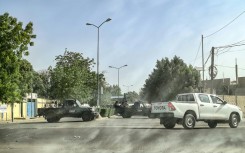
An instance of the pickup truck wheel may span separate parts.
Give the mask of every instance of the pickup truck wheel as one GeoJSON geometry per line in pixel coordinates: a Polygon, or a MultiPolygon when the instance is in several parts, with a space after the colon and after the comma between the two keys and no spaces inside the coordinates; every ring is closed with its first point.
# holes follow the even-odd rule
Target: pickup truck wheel
{"type": "Polygon", "coordinates": [[[82,117],[83,121],[90,121],[91,120],[91,116],[90,113],[86,112],[82,114],[82,117]]]}
{"type": "Polygon", "coordinates": [[[57,117],[54,111],[49,111],[46,117],[47,121],[50,123],[58,122],[60,119],[60,118],[58,115],[57,117]]]}
{"type": "Polygon", "coordinates": [[[125,113],[121,115],[123,116],[121,117],[126,118],[131,118],[131,114],[127,113],[125,113]]]}
{"type": "Polygon", "coordinates": [[[47,121],[50,123],[59,122],[60,118],[58,117],[47,117],[47,121]]]}
{"type": "Polygon", "coordinates": [[[208,126],[211,128],[215,128],[217,126],[217,122],[213,121],[208,121],[208,126]]]}
{"type": "Polygon", "coordinates": [[[195,121],[195,117],[191,114],[186,114],[184,117],[183,123],[183,127],[187,129],[193,129],[195,125],[196,119],[195,121]]]}
{"type": "Polygon", "coordinates": [[[163,124],[166,129],[171,129],[175,127],[176,123],[177,122],[172,121],[168,121],[164,123],[163,124]]]}
{"type": "Polygon", "coordinates": [[[122,115],[123,118],[131,118],[132,114],[130,110],[125,110],[123,114],[122,115]]]}
{"type": "Polygon", "coordinates": [[[237,128],[239,123],[239,119],[237,115],[238,114],[233,113],[230,115],[229,124],[231,128],[237,128]]]}

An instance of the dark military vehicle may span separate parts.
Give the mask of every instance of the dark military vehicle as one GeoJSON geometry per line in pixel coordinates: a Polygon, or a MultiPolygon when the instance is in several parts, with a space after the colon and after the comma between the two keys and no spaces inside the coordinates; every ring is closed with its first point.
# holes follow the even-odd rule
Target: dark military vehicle
{"type": "Polygon", "coordinates": [[[150,106],[146,106],[143,102],[139,101],[135,102],[133,103],[135,104],[128,104],[124,102],[120,104],[116,102],[114,105],[116,112],[116,113],[120,114],[123,118],[130,118],[132,116],[138,115],[142,116],[146,116],[150,117],[151,112],[149,111],[151,111],[151,107],[150,106]]]}
{"type": "Polygon", "coordinates": [[[82,106],[80,102],[77,100],[72,99],[68,99],[64,101],[60,107],[54,108],[38,108],[38,115],[36,116],[42,116],[49,122],[58,122],[61,118],[66,117],[71,117],[82,118],[84,122],[85,121],[90,121],[94,119],[97,114],[97,113],[94,112],[91,107],[86,106],[82,106]]]}

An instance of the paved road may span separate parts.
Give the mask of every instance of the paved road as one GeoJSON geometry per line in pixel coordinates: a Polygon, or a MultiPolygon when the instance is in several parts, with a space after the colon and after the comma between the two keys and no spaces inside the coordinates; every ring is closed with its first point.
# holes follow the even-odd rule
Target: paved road
{"type": "Polygon", "coordinates": [[[245,122],[242,122],[237,129],[231,129],[227,124],[219,125],[216,129],[211,129],[205,124],[199,122],[194,130],[185,130],[182,126],[178,125],[172,130],[164,129],[162,125],[159,125],[159,119],[150,119],[143,117],[134,117],[130,119],[123,119],[120,117],[113,117],[108,119],[100,119],[90,122],[83,122],[79,119],[71,119],[67,118],[63,119],[58,123],[47,123],[42,119],[37,119],[30,122],[24,122],[4,124],[0,124],[0,153],[75,153],[79,152],[104,153],[152,153],[170,153],[168,152],[177,153],[245,153],[245,122]]]}

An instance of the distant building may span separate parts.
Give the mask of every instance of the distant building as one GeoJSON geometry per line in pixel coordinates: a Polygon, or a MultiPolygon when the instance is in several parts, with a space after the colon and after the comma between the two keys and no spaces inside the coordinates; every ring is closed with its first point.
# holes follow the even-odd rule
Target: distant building
{"type": "Polygon", "coordinates": [[[211,80],[205,80],[204,83],[205,92],[207,93],[211,93],[211,89],[213,86],[213,90],[215,94],[223,95],[221,94],[230,95],[245,95],[245,77],[239,77],[238,79],[238,83],[237,85],[236,81],[231,81],[230,78],[218,79],[214,79],[213,82],[213,84],[211,80]]]}

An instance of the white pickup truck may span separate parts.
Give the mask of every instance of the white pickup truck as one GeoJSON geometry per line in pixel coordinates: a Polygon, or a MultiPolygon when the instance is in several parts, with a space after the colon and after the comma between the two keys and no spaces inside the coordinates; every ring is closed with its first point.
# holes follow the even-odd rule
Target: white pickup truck
{"type": "Polygon", "coordinates": [[[217,125],[217,123],[229,123],[231,128],[236,128],[243,117],[242,118],[243,113],[240,108],[234,105],[228,104],[217,96],[216,95],[201,93],[187,93],[185,94],[180,94],[176,96],[176,101],[166,102],[158,102],[152,103],[151,113],[157,113],[160,117],[160,124],[163,124],[165,128],[169,129],[174,128],[176,124],[182,124],[184,128],[189,129],[194,128],[196,121],[202,121],[207,122],[210,128],[215,128],[217,125]]]}

